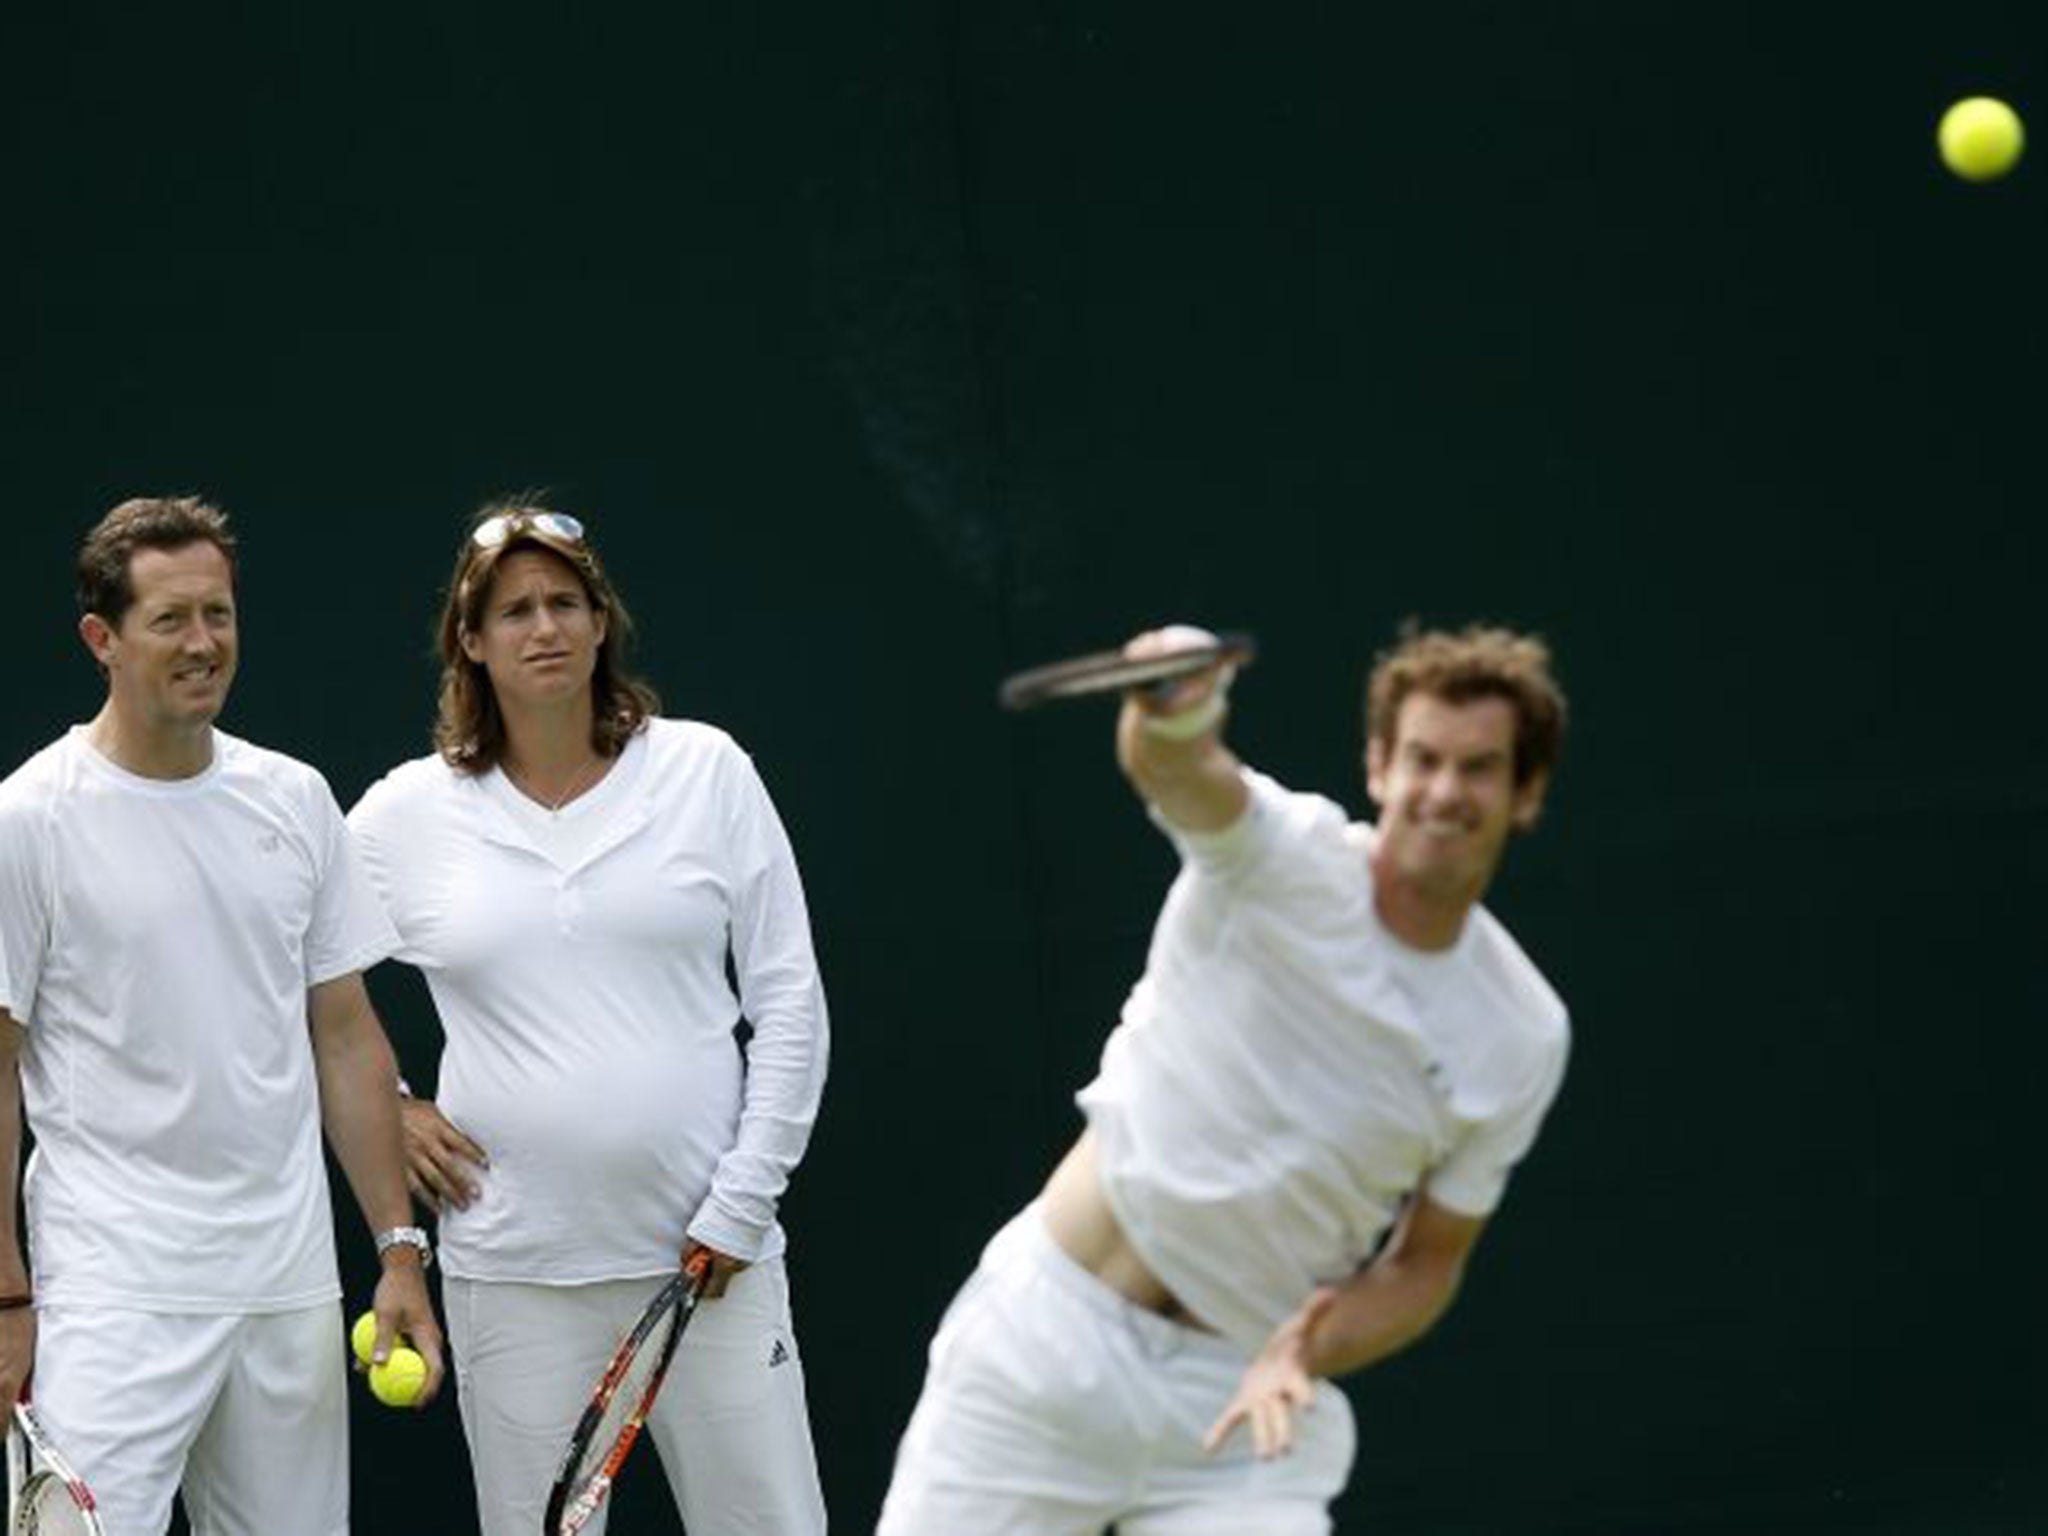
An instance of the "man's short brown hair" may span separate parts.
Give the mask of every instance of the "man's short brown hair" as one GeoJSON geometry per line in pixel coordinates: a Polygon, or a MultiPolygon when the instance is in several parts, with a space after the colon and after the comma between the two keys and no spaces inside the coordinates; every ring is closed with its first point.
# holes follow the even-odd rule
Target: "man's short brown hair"
{"type": "Polygon", "coordinates": [[[1518,786],[1553,771],[1561,753],[1567,717],[1567,702],[1552,672],[1551,651],[1540,638],[1499,627],[1473,625],[1457,631],[1423,629],[1412,622],[1404,627],[1399,642],[1377,659],[1366,688],[1366,737],[1383,751],[1392,751],[1401,708],[1406,699],[1418,692],[1455,705],[1495,696],[1513,704],[1517,719],[1513,773],[1518,786]]]}
{"type": "Polygon", "coordinates": [[[200,542],[213,544],[227,561],[232,581],[236,566],[236,539],[224,512],[194,495],[174,498],[150,497],[127,499],[106,513],[85,538],[77,557],[75,581],[80,613],[96,615],[116,629],[135,598],[130,568],[133,556],[142,549],[178,550],[200,542]]]}

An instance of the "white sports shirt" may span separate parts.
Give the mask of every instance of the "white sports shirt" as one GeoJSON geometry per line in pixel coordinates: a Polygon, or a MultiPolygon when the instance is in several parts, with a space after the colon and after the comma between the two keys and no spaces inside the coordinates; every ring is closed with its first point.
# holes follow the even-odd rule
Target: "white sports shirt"
{"type": "Polygon", "coordinates": [[[104,758],[78,726],[0,783],[0,1007],[26,1028],[21,1077],[36,1148],[24,1185],[38,1301],[88,1303],[159,1312],[259,1312],[315,1305],[339,1296],[307,1008],[307,988],[365,968],[387,955],[396,940],[355,862],[345,825],[325,782],[311,767],[216,731],[208,770],[179,781],[137,777],[104,758]]]}
{"type": "Polygon", "coordinates": [[[723,732],[702,723],[655,720],[629,743],[603,782],[558,813],[578,834],[544,837],[501,774],[463,775],[435,756],[404,763],[371,788],[349,817],[371,874],[404,941],[396,956],[424,970],[446,1036],[436,1103],[491,1159],[477,1201],[441,1217],[441,1254],[449,1274],[480,1281],[574,1283],[672,1272],[686,1235],[747,1261],[783,1251],[775,1207],[807,1143],[826,1073],[827,1019],[799,876],[785,832],[749,757],[723,732]],[[742,1012],[754,1030],[743,1062],[731,1030],[742,1012]],[[726,977],[729,946],[740,992],[726,977]]]}
{"type": "Polygon", "coordinates": [[[1146,967],[1106,1045],[1099,1075],[1078,1097],[1098,1137],[1104,1190],[1134,1248],[1186,1308],[1252,1351],[1321,1284],[1342,1283],[1370,1258],[1411,1193],[1473,1217],[1493,1210],[1513,1164],[1529,1148],[1561,1080],[1569,1037],[1564,1006],[1500,923],[1476,907],[1452,950],[1428,954],[1405,946],[1379,923],[1367,859],[1372,833],[1322,797],[1294,793],[1249,770],[1250,808],[1231,828],[1207,836],[1170,831],[1185,861],[1157,923],[1146,967]]]}

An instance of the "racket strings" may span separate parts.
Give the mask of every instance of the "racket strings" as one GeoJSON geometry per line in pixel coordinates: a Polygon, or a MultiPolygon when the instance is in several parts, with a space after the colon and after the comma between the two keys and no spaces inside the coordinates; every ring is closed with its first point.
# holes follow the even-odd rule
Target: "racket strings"
{"type": "Polygon", "coordinates": [[[78,1501],[70,1486],[60,1477],[45,1475],[31,1479],[23,1490],[10,1536],[98,1536],[99,1527],[78,1501]]]}
{"type": "Polygon", "coordinates": [[[575,1531],[601,1503],[616,1472],[639,1429],[649,1405],[649,1396],[665,1365],[677,1321],[673,1310],[630,1351],[614,1363],[614,1372],[604,1385],[605,1400],[597,1419],[583,1444],[568,1478],[569,1497],[561,1528],[575,1531]]]}

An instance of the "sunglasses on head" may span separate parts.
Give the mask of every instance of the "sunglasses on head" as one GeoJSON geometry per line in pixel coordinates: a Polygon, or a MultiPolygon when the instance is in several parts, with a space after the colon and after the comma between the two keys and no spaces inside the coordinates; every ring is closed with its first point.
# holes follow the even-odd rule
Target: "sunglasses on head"
{"type": "Polygon", "coordinates": [[[495,549],[520,532],[529,529],[565,542],[581,544],[585,536],[584,525],[574,517],[557,511],[501,513],[486,519],[473,530],[470,540],[481,549],[495,549]]]}

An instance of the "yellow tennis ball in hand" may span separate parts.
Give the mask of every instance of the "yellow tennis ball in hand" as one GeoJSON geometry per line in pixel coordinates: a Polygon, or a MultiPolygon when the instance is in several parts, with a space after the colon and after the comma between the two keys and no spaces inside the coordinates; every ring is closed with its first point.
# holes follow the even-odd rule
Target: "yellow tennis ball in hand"
{"type": "Polygon", "coordinates": [[[1981,182],[1997,179],[2011,171],[2023,152],[2025,136],[2022,121],[2008,104],[1992,97],[1972,97],[1958,101],[1945,112],[1938,127],[1937,140],[1941,157],[1950,170],[1966,180],[1981,182]]]}
{"type": "MultiPolygon", "coordinates": [[[[351,1331],[350,1338],[354,1354],[359,1363],[366,1367],[374,1363],[374,1352],[378,1329],[375,1312],[365,1312],[356,1321],[351,1331]]],[[[407,1342],[406,1336],[401,1333],[394,1336],[394,1343],[403,1344],[407,1342]]]]}
{"type": "Polygon", "coordinates": [[[418,1399],[426,1380],[426,1366],[423,1357],[412,1349],[400,1346],[393,1348],[384,1364],[371,1366],[367,1373],[372,1394],[381,1402],[391,1407],[409,1407],[418,1399]]]}
{"type": "Polygon", "coordinates": [[[358,1362],[366,1367],[372,1364],[374,1348],[377,1336],[377,1322],[374,1312],[365,1312],[355,1322],[350,1335],[353,1352],[358,1362]]]}

